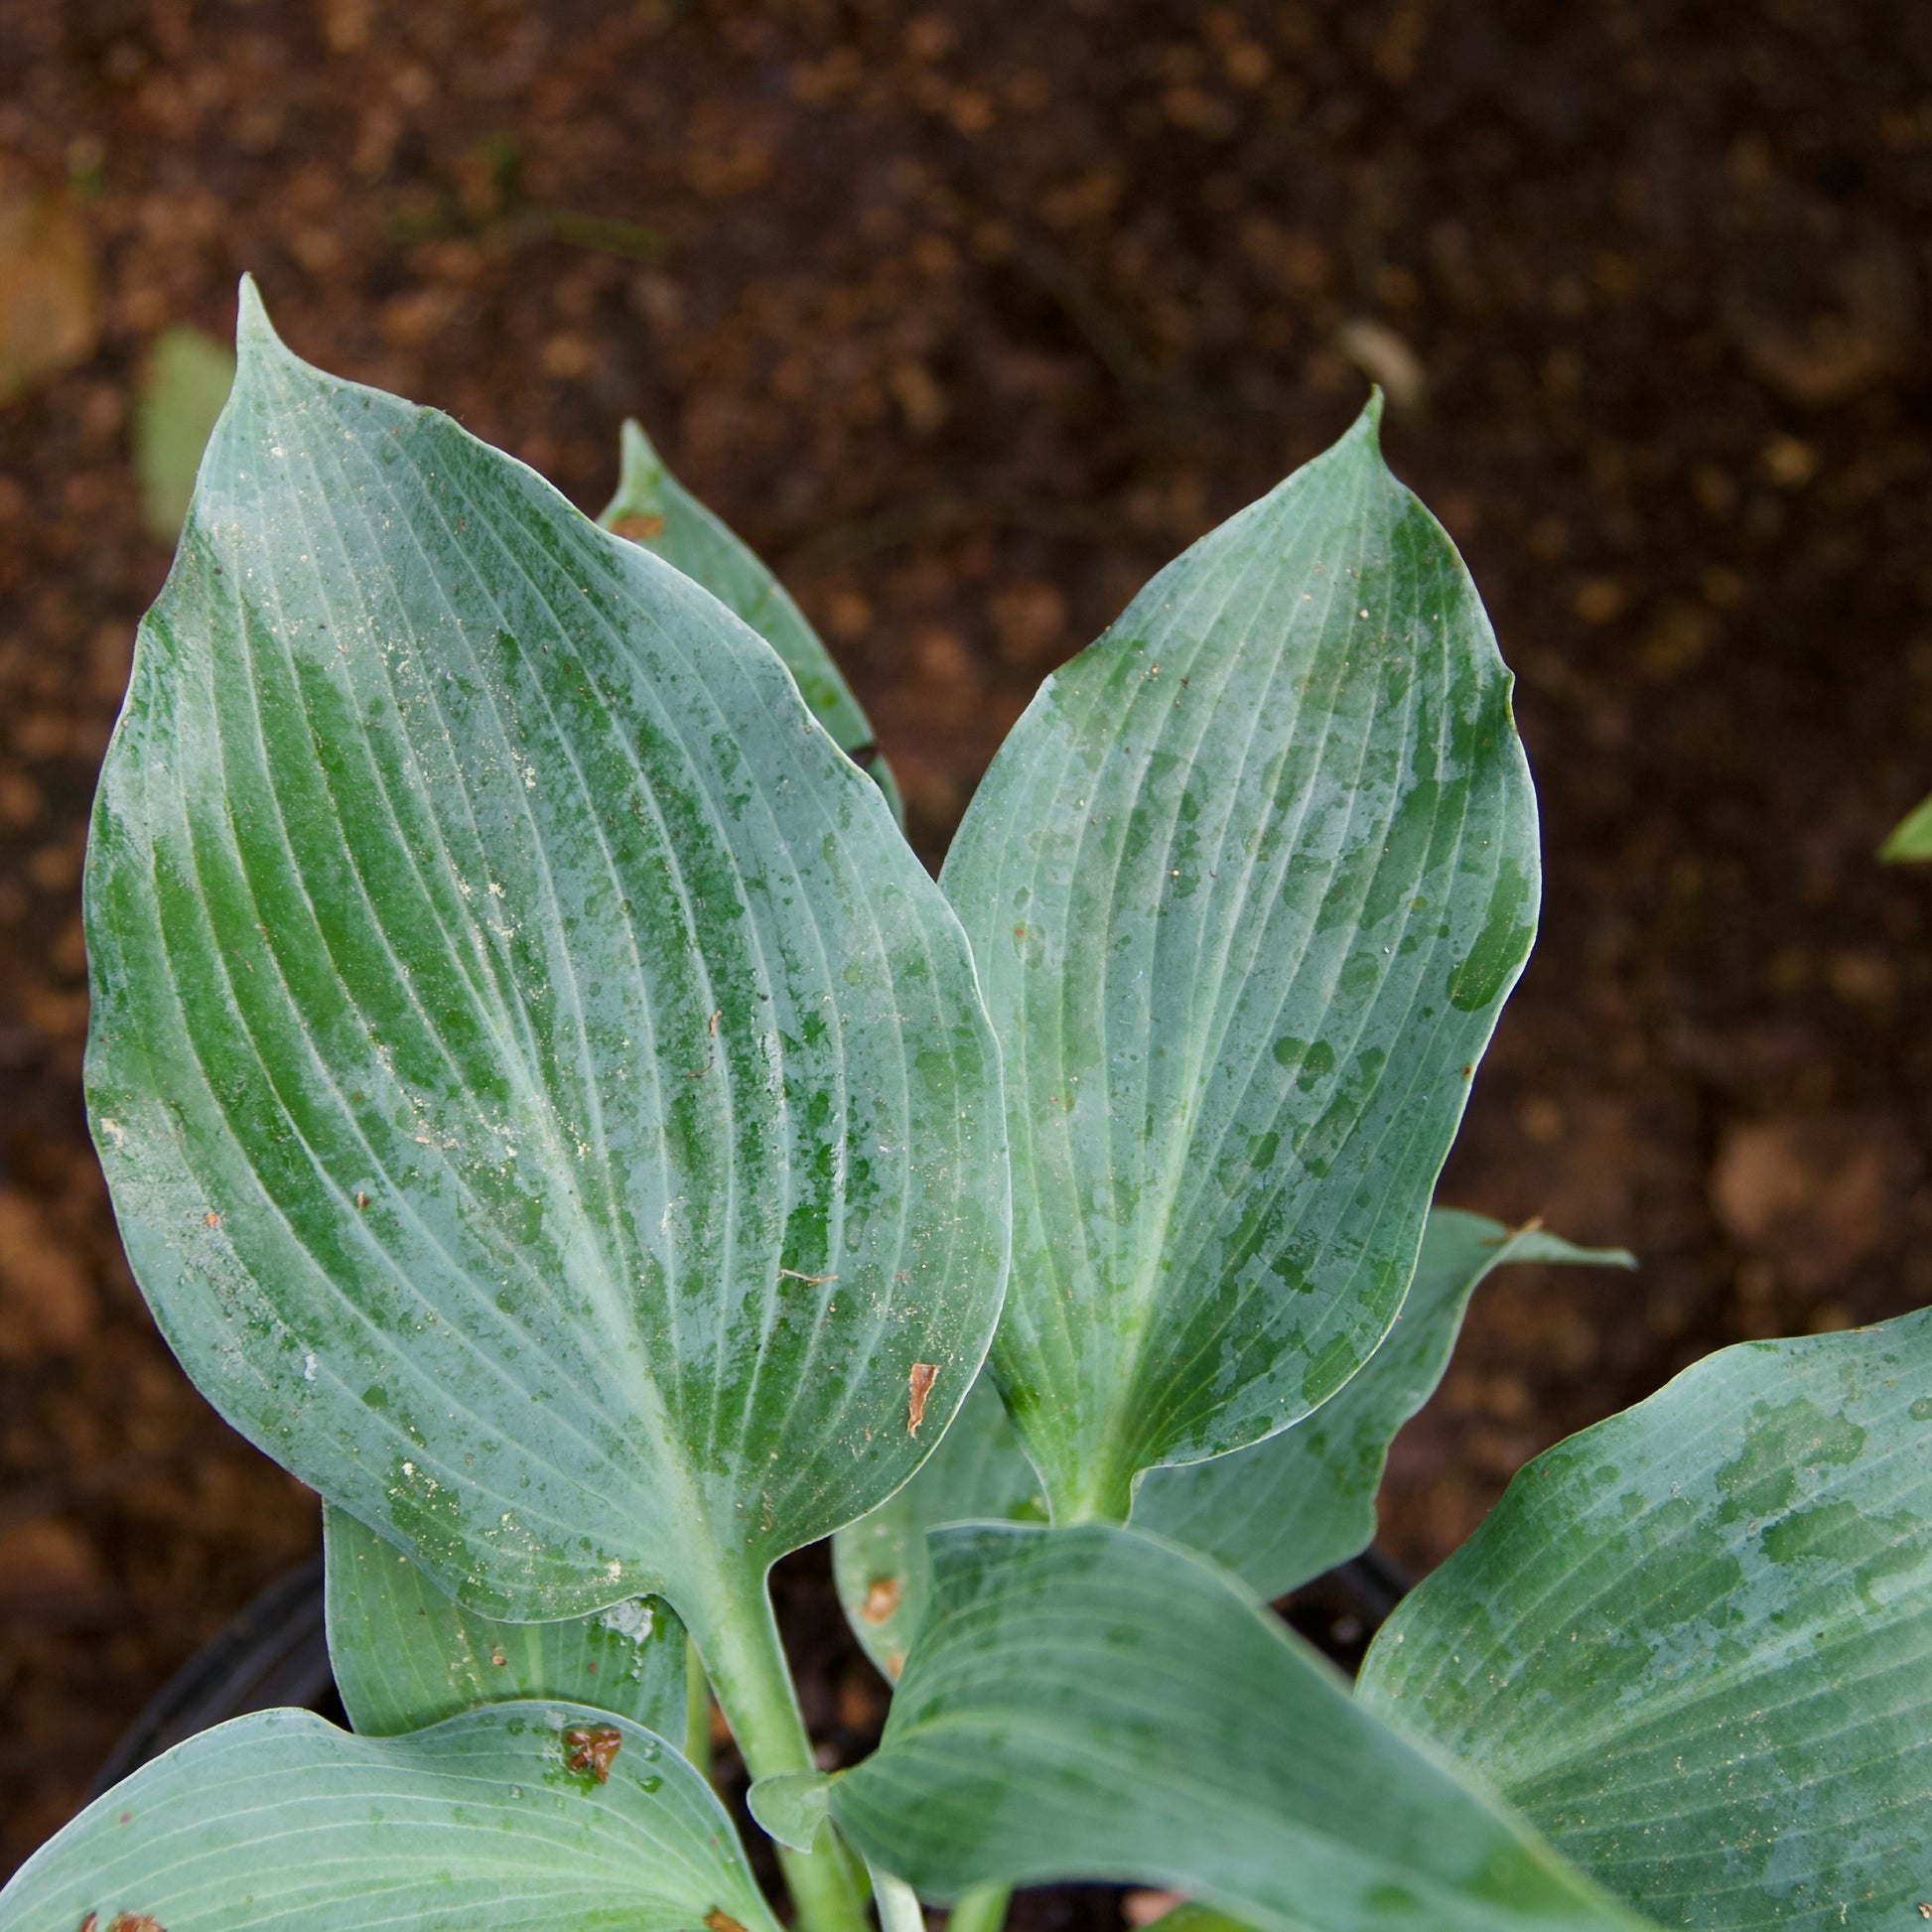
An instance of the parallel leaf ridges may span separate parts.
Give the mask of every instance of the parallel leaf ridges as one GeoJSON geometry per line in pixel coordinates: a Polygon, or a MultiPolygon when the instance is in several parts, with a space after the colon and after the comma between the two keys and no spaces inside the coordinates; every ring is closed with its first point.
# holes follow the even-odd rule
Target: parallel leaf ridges
{"type": "Polygon", "coordinates": [[[142,1281],[177,1348],[242,1429],[414,1552],[479,1609],[544,1615],[592,1609],[728,1564],[747,1573],[868,1508],[930,1448],[903,1426],[908,1367],[933,1364],[932,1424],[945,1421],[976,1374],[1003,1288],[1005,1163],[994,1050],[962,932],[866,780],[832,749],[771,650],[680,572],[592,527],[531,474],[430,413],[320,375],[283,351],[258,316],[245,321],[242,376],[207,458],[176,572],[148,623],[103,788],[87,885],[98,1016],[89,1075],[102,1152],[142,1281]]]}
{"type": "Polygon", "coordinates": [[[1346,439],[1161,573],[1101,641],[1048,681],[995,763],[948,858],[943,883],[968,923],[1006,1056],[1016,1203],[1016,1286],[994,1351],[1000,1382],[1060,1516],[1122,1515],[1138,1469],[1225,1452],[1292,1423],[1342,1385],[1383,1333],[1407,1283],[1432,1185],[1498,1008],[1529,946],[1537,895],[1533,806],[1495,642],[1448,538],[1382,467],[1366,417],[1346,439]]]}

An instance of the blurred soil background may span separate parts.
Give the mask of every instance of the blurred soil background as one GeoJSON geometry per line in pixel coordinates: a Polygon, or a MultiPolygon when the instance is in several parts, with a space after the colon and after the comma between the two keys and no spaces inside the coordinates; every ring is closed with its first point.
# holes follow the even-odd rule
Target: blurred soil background
{"type": "MultiPolygon", "coordinates": [[[[935,865],[987,759],[1045,672],[1101,628],[1156,566],[1336,436],[1376,375],[1392,396],[1387,453],[1463,545],[1512,665],[1545,814],[1549,892],[1542,942],[1480,1077],[1445,1198],[1641,1254],[1637,1276],[1511,1270],[1483,1290],[1447,1385],[1396,1448],[1383,1542],[1416,1570],[1454,1547],[1525,1458],[1727,1341],[1863,1322],[1932,1301],[1931,874],[1880,870],[1871,849],[1932,776],[1932,10],[1911,0],[1608,0],[1587,8],[1496,0],[0,0],[0,1871],[62,1822],[142,1701],[250,1595],[317,1545],[314,1499],[226,1432],[174,1368],[121,1261],[79,1104],[86,1002],[77,898],[86,809],[142,612],[167,570],[127,457],[134,398],[164,329],[231,330],[237,275],[252,269],[290,345],[324,366],[443,407],[596,510],[614,486],[619,419],[637,413],[678,473],[780,568],[844,663],[905,787],[916,845],[935,865]]],[[[881,1697],[803,1559],[779,1592],[804,1635],[812,1716],[849,1745],[879,1722],[881,1697]]]]}

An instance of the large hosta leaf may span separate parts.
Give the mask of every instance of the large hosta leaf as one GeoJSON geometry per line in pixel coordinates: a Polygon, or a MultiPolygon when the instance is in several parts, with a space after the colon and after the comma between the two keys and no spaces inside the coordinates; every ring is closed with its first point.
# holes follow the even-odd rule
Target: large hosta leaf
{"type": "Polygon", "coordinates": [[[1233,1450],[1291,1424],[1343,1386],[1387,1329],[1408,1285],[1434,1181],[1501,1004],[1530,946],[1539,893],[1533,797],[1509,709],[1509,682],[1474,591],[1446,534],[1379,460],[1373,409],[1333,449],[1204,539],[1155,579],[1100,641],[1047,681],[1004,748],[968,812],[942,878],[969,930],[1005,1057],[1016,1222],[1013,1290],[993,1354],[1002,1389],[1059,1520],[1125,1516],[1137,1471],[1233,1450]]]}
{"type": "Polygon", "coordinates": [[[1864,1331],[1730,1347],[1695,1366],[1646,1403],[1575,1437],[1525,1467],[1478,1534],[1405,1601],[1370,1651],[1360,1683],[1368,1706],[1475,1765],[1584,1867],[1661,1922],[1735,1931],[1774,1926],[1806,1932],[1913,1925],[1932,1899],[1932,1311],[1864,1331]]]}
{"type": "Polygon", "coordinates": [[[1511,1231],[1491,1219],[1438,1208],[1429,1217],[1416,1273],[1396,1321],[1367,1363],[1334,1397],[1301,1422],[1262,1443],[1210,1461],[1149,1471],[1136,1493],[1131,1522],[1214,1557],[1266,1599],[1276,1598],[1367,1548],[1376,1532],[1375,1500],[1394,1436],[1435,1390],[1449,1362],[1470,1296],[1493,1269],[1512,1262],[1633,1267],[1627,1252],[1584,1250],[1534,1227],[1511,1231]]]}
{"type": "Polygon", "coordinates": [[[207,1731],[152,1762],[94,1804],[25,1864],[0,1896],[0,1932],[72,1932],[83,1925],[151,1932],[367,1932],[386,1925],[418,1932],[660,1932],[779,1931],[757,1889],[722,1806],[694,1770],[652,1733],[604,1712],[536,1703],[494,1707],[402,1738],[357,1738],[303,1711],[267,1711],[207,1731]]]}
{"type": "Polygon", "coordinates": [[[504,1623],[466,1609],[437,1587],[417,1563],[339,1508],[325,1508],[327,1615],[331,1664],[345,1709],[358,1733],[384,1735],[419,1729],[467,1710],[516,1700],[554,1698],[616,1711],[683,1749],[687,1715],[687,1635],[663,1600],[640,1596],[586,1617],[535,1623],[504,1623]]]}
{"type": "Polygon", "coordinates": [[[636,421],[626,421],[621,430],[620,486],[599,520],[604,526],[645,546],[711,592],[772,645],[791,672],[813,714],[843,750],[874,776],[899,819],[903,812],[896,782],[879,750],[870,724],[822,640],[777,579],[734,532],[674,479],[636,421]]]}
{"type": "Polygon", "coordinates": [[[1532,1833],[1356,1707],[1338,1676],[1231,1580],[1183,1552],[1123,1529],[964,1526],[934,1534],[932,1613],[908,1658],[878,1754],[833,1780],[831,1818],[868,1859],[933,1898],[952,1899],[973,1884],[1070,1879],[1128,1880],[1183,1888],[1257,1927],[1375,1932],[1626,1927],[1636,1923],[1564,1866],[1532,1833]]]}
{"type": "Polygon", "coordinates": [[[283,350],[248,293],[238,382],[208,450],[173,574],[146,621],[96,810],[85,894],[94,1003],[87,1077],[97,1139],[135,1269],[175,1351],[229,1420],[320,1490],[405,1547],[470,1607],[522,1619],[584,1614],[646,1592],[667,1594],[703,1640],[715,1607],[744,1602],[773,1558],[862,1514],[911,1473],[973,1382],[1001,1298],[1008,1217],[996,1055],[962,933],[871,785],[812,721],[777,656],[706,592],[641,548],[601,531],[531,473],[433,413],[320,373],[283,350]],[[928,1382],[922,1432],[910,1428],[909,1385],[928,1382]]]}
{"type": "MultiPolygon", "coordinates": [[[[1131,1522],[1214,1558],[1269,1600],[1366,1549],[1375,1530],[1375,1499],[1393,1436],[1431,1394],[1446,1367],[1470,1296],[1491,1270],[1512,1261],[1630,1266],[1624,1251],[1586,1251],[1533,1227],[1514,1231],[1482,1217],[1439,1207],[1429,1215],[1417,1271],[1396,1322],[1363,1369],[1312,1415],[1257,1445],[1205,1462],[1148,1472],[1135,1497],[1131,1522]]],[[[939,1449],[897,1494],[833,1538],[836,1577],[847,1619],[876,1664],[895,1677],[924,1616],[930,1578],[924,1535],[933,1527],[969,1520],[1040,1521],[1045,1511],[1038,1480],[984,1374],[939,1449]]]]}

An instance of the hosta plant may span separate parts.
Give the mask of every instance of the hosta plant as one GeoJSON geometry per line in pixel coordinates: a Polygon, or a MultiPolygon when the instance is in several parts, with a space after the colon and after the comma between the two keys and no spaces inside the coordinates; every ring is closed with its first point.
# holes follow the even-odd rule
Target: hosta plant
{"type": "Polygon", "coordinates": [[[1932,1332],[1927,1320],[1726,1351],[1528,1466],[1476,1538],[1401,1605],[1352,1688],[1266,1605],[1366,1545],[1387,1445],[1439,1379],[1470,1292],[1499,1263],[1619,1261],[1430,1205],[1477,1062],[1530,946],[1540,891],[1533,798],[1491,630],[1450,542],[1380,461],[1374,404],[1336,446],[1179,557],[1034,700],[974,800],[937,885],[912,856],[863,714],[795,605],[631,430],[604,527],[442,416],[321,373],[287,352],[244,288],[238,379],[204,460],[172,576],[145,623],[97,803],[85,887],[93,988],[88,1104],[130,1258],[166,1337],[223,1416],[327,1498],[330,1644],[352,1731],[289,1710],[231,1722],[154,1760],[66,1828],[0,1896],[3,1932],[216,1932],[220,1928],[766,1928],[917,1927],[923,1899],[988,1932],[1016,1883],[1126,1880],[1184,1893],[1186,1918],[1287,1932],[1905,1925],[1932,1899],[1932,1332]],[[827,1768],[807,1738],[765,1588],[775,1559],[828,1536],[854,1628],[895,1688],[878,1752],[827,1768]],[[788,1900],[766,1900],[702,1764],[712,1693],[752,1773],[751,1813],[781,1848],[788,1900]]]}

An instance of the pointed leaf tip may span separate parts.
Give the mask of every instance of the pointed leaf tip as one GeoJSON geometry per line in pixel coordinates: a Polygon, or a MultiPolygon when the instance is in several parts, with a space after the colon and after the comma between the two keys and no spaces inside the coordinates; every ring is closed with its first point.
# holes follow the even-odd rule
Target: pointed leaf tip
{"type": "Polygon", "coordinates": [[[245,366],[252,352],[268,352],[290,357],[291,353],[274,328],[252,274],[244,273],[239,282],[236,328],[237,364],[245,366]]]}
{"type": "Polygon", "coordinates": [[[1385,409],[1385,394],[1380,384],[1371,383],[1370,393],[1357,422],[1366,422],[1371,439],[1379,446],[1379,435],[1385,409]]]}
{"type": "Polygon", "coordinates": [[[626,418],[621,428],[621,479],[628,481],[637,471],[661,469],[661,461],[653,445],[639,423],[633,418],[626,418]]]}

